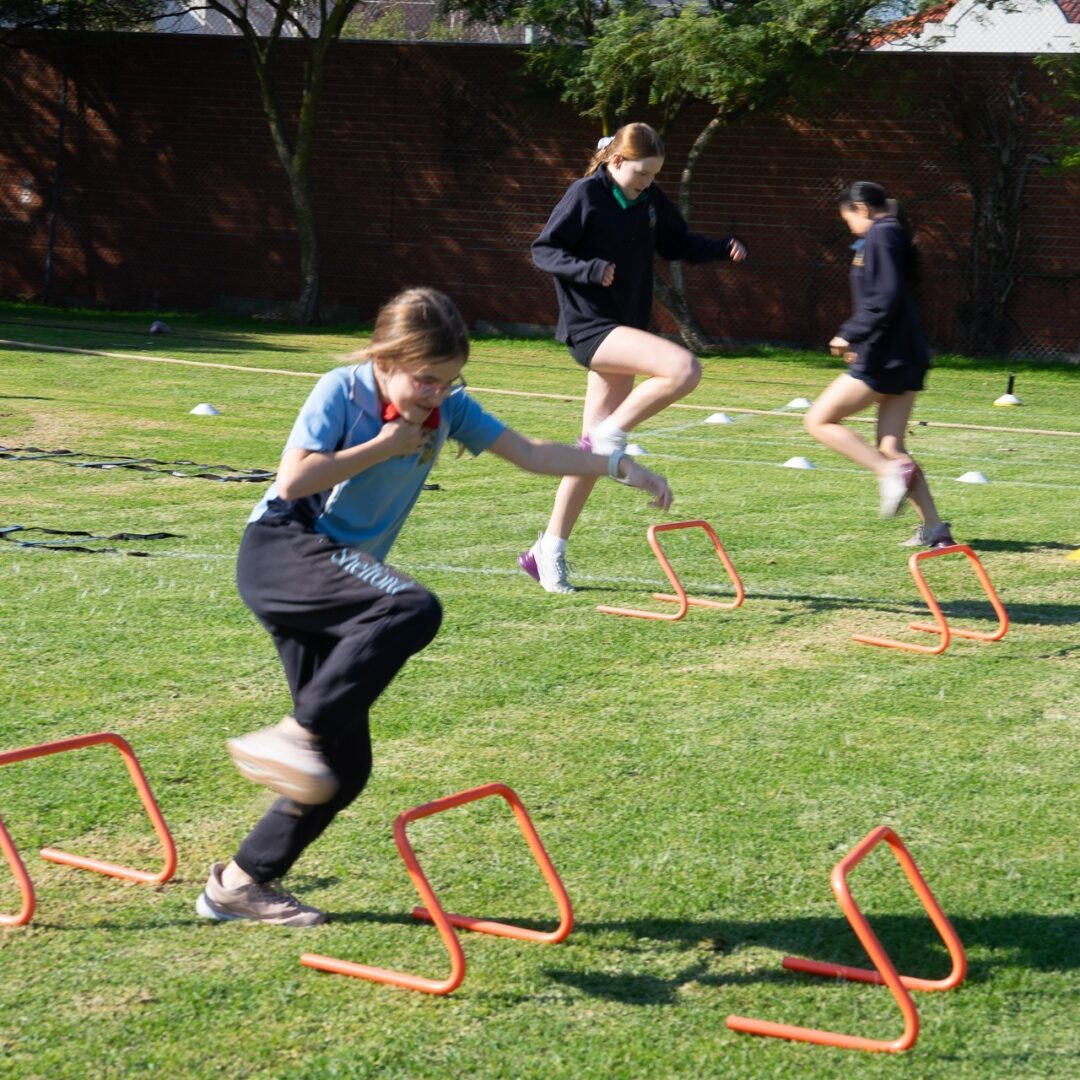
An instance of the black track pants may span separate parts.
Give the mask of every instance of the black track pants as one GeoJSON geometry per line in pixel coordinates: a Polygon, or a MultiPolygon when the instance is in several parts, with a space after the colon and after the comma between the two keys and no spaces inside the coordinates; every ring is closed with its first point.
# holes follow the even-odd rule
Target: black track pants
{"type": "Polygon", "coordinates": [[[283,876],[303,851],[362,790],[370,774],[372,762],[368,710],[411,655],[422,650],[434,638],[441,621],[441,607],[433,594],[399,571],[294,523],[254,523],[245,530],[238,561],[237,580],[240,596],[271,635],[283,664],[293,700],[293,714],[299,723],[321,739],[324,756],[341,784],[333,801],[311,808],[283,798],[278,800],[245,839],[235,861],[258,882],[283,876]]]}

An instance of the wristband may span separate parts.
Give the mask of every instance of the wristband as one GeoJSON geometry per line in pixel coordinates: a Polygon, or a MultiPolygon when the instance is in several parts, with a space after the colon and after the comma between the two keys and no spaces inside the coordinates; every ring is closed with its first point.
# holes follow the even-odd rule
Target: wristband
{"type": "Polygon", "coordinates": [[[608,473],[610,477],[618,481],[623,482],[623,478],[619,475],[619,466],[622,460],[626,455],[626,450],[617,449],[610,454],[608,460],[608,473]]]}

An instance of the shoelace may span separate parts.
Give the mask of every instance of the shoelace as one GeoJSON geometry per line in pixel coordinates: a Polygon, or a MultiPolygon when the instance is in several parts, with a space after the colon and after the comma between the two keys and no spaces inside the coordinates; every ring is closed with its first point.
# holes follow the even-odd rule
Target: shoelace
{"type": "Polygon", "coordinates": [[[300,907],[304,906],[297,898],[282,887],[280,880],[275,880],[257,885],[258,895],[261,899],[272,900],[300,907]]]}
{"type": "Polygon", "coordinates": [[[560,584],[569,585],[568,577],[570,572],[576,572],[576,568],[569,563],[564,554],[559,554],[555,556],[555,565],[558,576],[558,580],[560,584]]]}

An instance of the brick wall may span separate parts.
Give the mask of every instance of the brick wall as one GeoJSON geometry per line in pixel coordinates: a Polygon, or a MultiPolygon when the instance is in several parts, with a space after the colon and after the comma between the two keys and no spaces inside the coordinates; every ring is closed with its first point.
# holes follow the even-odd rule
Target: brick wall
{"type": "MultiPolygon", "coordinates": [[[[298,253],[287,185],[273,149],[244,45],[236,39],[155,35],[97,35],[73,47],[55,39],[6,52],[0,84],[0,294],[71,303],[165,309],[286,302],[298,296],[298,253]],[[63,139],[58,131],[65,70],[68,77],[63,139]]],[[[470,321],[553,324],[556,312],[550,281],[530,265],[529,245],[567,184],[581,173],[597,135],[594,127],[522,79],[517,51],[502,47],[344,42],[333,53],[320,116],[315,163],[323,252],[324,303],[368,317],[397,287],[420,282],[442,287],[458,300],[470,321]]],[[[976,125],[957,142],[956,109],[1002,108],[1010,75],[1024,90],[1027,154],[1044,150],[1055,136],[1044,81],[1024,57],[881,56],[864,58],[844,80],[803,105],[802,116],[758,117],[720,132],[700,161],[694,191],[693,227],[706,233],[738,232],[752,252],[746,264],[687,268],[695,308],[710,331],[739,340],[821,345],[847,312],[848,236],[835,210],[836,194],[852,179],[876,179],[902,199],[920,228],[926,323],[936,349],[962,349],[967,339],[963,312],[976,201],[970,183],[988,177],[976,125]]],[[[1080,177],[1050,177],[1032,160],[1019,224],[1020,240],[1001,348],[1046,353],[1080,351],[1080,177]]],[[[690,143],[710,113],[695,106],[667,133],[668,157],[660,183],[673,195],[690,143]]],[[[288,106],[295,107],[302,46],[284,42],[280,77],[288,106]]],[[[657,328],[672,327],[658,308],[657,328]]]]}

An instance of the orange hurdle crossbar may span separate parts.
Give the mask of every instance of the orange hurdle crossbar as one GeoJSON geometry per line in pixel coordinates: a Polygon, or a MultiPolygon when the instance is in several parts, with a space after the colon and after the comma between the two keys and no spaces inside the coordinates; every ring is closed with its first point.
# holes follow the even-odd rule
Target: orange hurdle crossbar
{"type": "MultiPolygon", "coordinates": [[[[41,848],[40,856],[46,860],[127,880],[149,884],[160,884],[170,879],[175,872],[177,859],[174,842],[144,774],[130,745],[118,733],[103,732],[73,737],[0,753],[0,766],[63,752],[106,743],[115,746],[123,757],[144,808],[162,845],[164,860],[162,869],[156,874],[93,858],[70,854],[54,847],[41,848]]],[[[18,926],[27,924],[33,917],[36,901],[32,883],[8,830],[0,818],[0,848],[13,872],[22,895],[22,907],[17,915],[0,914],[0,924],[18,926]]]]}
{"type": "Polygon", "coordinates": [[[931,655],[936,655],[946,651],[953,635],[986,642],[997,641],[1004,637],[1009,627],[1008,616],[981,562],[969,545],[956,544],[914,553],[908,561],[909,570],[934,620],[933,625],[916,621],[910,624],[911,629],[939,635],[940,639],[933,647],[867,635],[853,635],[853,640],[863,643],[931,655]],[[921,560],[958,553],[965,555],[971,564],[978,580],[998,619],[998,627],[994,632],[987,632],[950,627],[919,566],[921,560]]]}
{"type": "Polygon", "coordinates": [[[904,1017],[904,1030],[896,1040],[881,1040],[739,1016],[728,1016],[726,1025],[735,1031],[850,1049],[883,1052],[899,1052],[912,1048],[919,1034],[919,1016],[909,990],[942,991],[957,988],[966,976],[967,962],[963,945],[901,840],[893,830],[882,825],[873,830],[834,867],[830,883],[843,912],[876,967],[871,970],[793,957],[784,957],[782,963],[786,969],[888,986],[904,1017]],[[889,846],[946,946],[952,961],[952,971],[944,979],[934,980],[900,975],[853,898],[847,882],[847,875],[874,847],[883,842],[889,846]]]}
{"type": "Polygon", "coordinates": [[[394,823],[395,842],[411,879],[424,904],[413,909],[413,917],[434,923],[450,957],[451,971],[445,979],[440,980],[309,953],[302,954],[301,963],[313,968],[437,995],[448,995],[462,983],[466,972],[465,956],[454,927],[520,940],[554,943],[563,941],[573,929],[573,913],[569,897],[520,799],[512,789],[502,783],[490,783],[448,796],[403,812],[394,823]],[[541,932],[494,920],[446,913],[421,868],[407,835],[407,823],[497,794],[507,801],[556,902],[560,917],[559,926],[552,932],[541,932]]]}
{"type": "Polygon", "coordinates": [[[649,543],[662,569],[675,591],[675,595],[659,593],[652,594],[655,599],[675,603],[680,606],[675,613],[656,612],[637,609],[598,605],[597,610],[602,613],[638,618],[667,621],[679,621],[685,616],[690,606],[695,606],[729,610],[739,607],[745,599],[745,590],[736,570],[713,528],[703,520],[657,524],[649,527],[646,534],[649,543]],[[657,533],[688,528],[702,528],[712,541],[717,554],[735,589],[734,601],[719,601],[688,596],[657,538],[657,533]]]}

